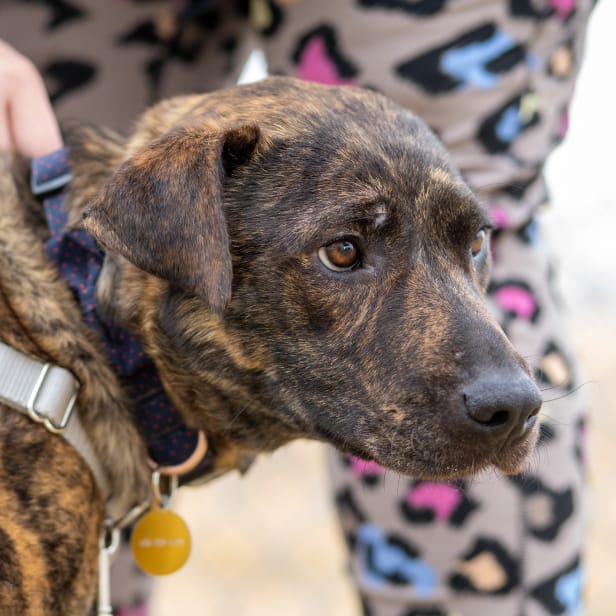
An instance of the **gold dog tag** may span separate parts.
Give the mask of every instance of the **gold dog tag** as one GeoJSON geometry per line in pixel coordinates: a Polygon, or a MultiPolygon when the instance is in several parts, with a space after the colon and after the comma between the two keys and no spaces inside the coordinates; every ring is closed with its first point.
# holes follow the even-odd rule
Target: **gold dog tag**
{"type": "Polygon", "coordinates": [[[183,519],[175,513],[158,507],[154,507],[144,515],[134,527],[131,538],[131,548],[135,561],[144,572],[153,575],[165,575],[173,573],[182,567],[190,556],[191,539],[189,530],[183,519]]]}

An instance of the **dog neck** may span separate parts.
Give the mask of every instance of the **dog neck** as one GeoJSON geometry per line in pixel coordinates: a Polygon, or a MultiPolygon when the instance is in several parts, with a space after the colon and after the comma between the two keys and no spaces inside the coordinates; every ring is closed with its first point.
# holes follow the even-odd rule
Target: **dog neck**
{"type": "MultiPolygon", "coordinates": [[[[205,384],[201,382],[201,394],[198,400],[192,399],[192,384],[174,369],[169,371],[164,354],[160,354],[152,334],[158,319],[158,305],[168,296],[169,284],[165,280],[146,274],[118,255],[106,253],[96,286],[97,312],[106,319],[121,324],[138,336],[146,351],[157,365],[162,382],[174,405],[185,419],[190,418],[191,424],[207,431],[209,445],[215,452],[215,474],[236,470],[243,472],[248,469],[258,452],[263,450],[262,443],[246,442],[246,431],[236,419],[252,401],[243,398],[240,391],[231,398],[213,388],[204,394],[205,384]],[[172,373],[171,381],[164,380],[172,373]]],[[[83,214],[89,203],[96,199],[115,171],[134,150],[135,137],[123,137],[112,131],[88,126],[75,126],[65,132],[66,140],[70,147],[70,164],[74,175],[65,204],[68,211],[68,227],[76,229],[81,226],[83,214]]],[[[263,416],[264,426],[270,417],[263,416]]],[[[272,441],[268,431],[268,445],[272,441]]]]}
{"type": "Polygon", "coordinates": [[[102,317],[98,309],[97,283],[105,255],[85,230],[71,228],[68,224],[68,213],[64,206],[65,198],[64,190],[72,178],[68,163],[68,151],[64,149],[32,161],[32,192],[42,198],[50,236],[44,245],[45,250],[72,291],[81,309],[84,323],[92,329],[103,344],[110,362],[134,401],[134,416],[136,424],[146,443],[149,455],[154,465],[178,474],[186,472],[191,480],[212,471],[215,457],[212,447],[207,448],[203,433],[186,426],[164,390],[156,369],[135,335],[121,326],[102,317]]]}

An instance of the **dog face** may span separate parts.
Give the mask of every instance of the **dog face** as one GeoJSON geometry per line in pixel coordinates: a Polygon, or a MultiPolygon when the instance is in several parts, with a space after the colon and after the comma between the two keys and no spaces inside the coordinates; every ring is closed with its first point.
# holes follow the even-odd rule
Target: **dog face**
{"type": "Polygon", "coordinates": [[[449,161],[446,153],[419,119],[376,94],[350,88],[334,88],[275,79],[206,96],[172,100],[147,113],[128,144],[128,155],[84,212],[84,224],[108,251],[107,272],[113,272],[111,291],[100,290],[114,310],[139,333],[169,393],[189,424],[204,429],[219,450],[233,444],[239,452],[254,453],[276,447],[294,437],[326,439],[342,450],[420,478],[461,477],[491,464],[516,473],[534,444],[540,397],[525,365],[487,311],[482,296],[487,283],[489,264],[489,218],[449,161]]]}

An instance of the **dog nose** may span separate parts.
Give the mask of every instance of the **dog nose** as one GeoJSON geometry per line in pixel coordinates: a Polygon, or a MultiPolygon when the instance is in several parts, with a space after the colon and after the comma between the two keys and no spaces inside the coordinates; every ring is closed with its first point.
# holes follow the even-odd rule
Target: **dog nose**
{"type": "Polygon", "coordinates": [[[534,425],[541,406],[541,395],[536,385],[525,375],[513,378],[509,375],[494,375],[475,379],[464,391],[464,400],[467,414],[474,424],[496,437],[504,436],[513,437],[522,435],[534,425]]]}

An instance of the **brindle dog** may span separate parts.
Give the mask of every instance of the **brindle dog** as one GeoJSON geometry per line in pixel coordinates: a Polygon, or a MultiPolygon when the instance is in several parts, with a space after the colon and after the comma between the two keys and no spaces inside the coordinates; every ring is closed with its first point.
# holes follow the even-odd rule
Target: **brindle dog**
{"type": "MultiPolygon", "coordinates": [[[[325,440],[345,451],[409,475],[437,479],[462,477],[492,464],[509,474],[520,470],[536,439],[540,397],[526,366],[487,311],[483,298],[489,272],[488,217],[423,122],[378,94],[351,88],[324,87],[277,78],[253,85],[166,101],[147,111],[128,138],[86,127],[68,134],[74,174],[68,205],[72,224],[83,224],[107,251],[97,290],[101,309],[137,334],[156,365],[166,389],[188,425],[205,430],[222,469],[241,467],[246,456],[271,450],[299,436],[325,440]]],[[[96,595],[97,546],[104,505],[89,469],[69,444],[9,408],[0,406],[0,509],[0,607],[1,614],[62,616],[87,614],[96,595]]],[[[29,194],[26,162],[6,156],[0,162],[0,339],[22,351],[70,369],[81,383],[78,405],[83,421],[109,477],[115,500],[127,507],[147,494],[146,449],[130,415],[131,403],[91,331],[83,325],[73,297],[40,248],[47,235],[40,203],[29,194]]]]}

